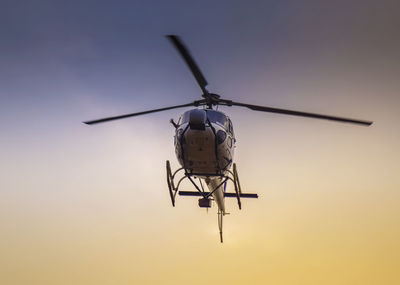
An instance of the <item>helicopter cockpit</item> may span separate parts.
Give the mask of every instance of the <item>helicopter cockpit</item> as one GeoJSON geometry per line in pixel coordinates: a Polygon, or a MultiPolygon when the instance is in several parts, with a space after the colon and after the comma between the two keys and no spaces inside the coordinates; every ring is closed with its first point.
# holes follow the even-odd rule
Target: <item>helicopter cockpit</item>
{"type": "Polygon", "coordinates": [[[181,115],[180,119],[179,117],[178,125],[181,125],[185,123],[189,123],[191,115],[192,113],[192,117],[196,112],[196,116],[199,112],[204,112],[206,116],[206,118],[209,122],[218,124],[222,127],[227,131],[233,134],[233,129],[232,124],[229,118],[222,112],[214,110],[208,109],[200,110],[202,109],[193,109],[188,111],[187,111],[181,115]]]}

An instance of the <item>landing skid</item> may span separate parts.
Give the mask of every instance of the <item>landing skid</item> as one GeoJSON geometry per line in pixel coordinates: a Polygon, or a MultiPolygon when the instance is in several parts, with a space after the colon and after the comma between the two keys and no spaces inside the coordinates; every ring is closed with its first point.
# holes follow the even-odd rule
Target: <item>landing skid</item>
{"type": "MultiPolygon", "coordinates": [[[[195,196],[200,197],[199,202],[199,206],[207,209],[211,207],[212,195],[219,188],[224,185],[224,191],[223,193],[225,198],[236,198],[239,209],[242,209],[241,198],[258,198],[258,194],[242,193],[239,181],[236,165],[234,162],[232,171],[228,170],[223,174],[213,174],[195,173],[189,172],[185,169],[183,167],[178,169],[173,173],[172,173],[169,161],[167,159],[166,163],[167,183],[172,205],[175,208],[176,195],[185,196],[195,196]],[[210,178],[217,177],[221,179],[221,183],[211,191],[207,191],[204,189],[202,181],[199,177],[204,178],[210,178]],[[186,179],[188,179],[196,189],[196,191],[180,191],[179,188],[181,184],[186,179]],[[226,192],[226,184],[230,180],[234,186],[235,193],[230,193],[226,192]],[[175,181],[179,172],[182,176],[175,185],[175,181]]],[[[223,217],[226,213],[218,209],[218,224],[221,244],[223,241],[223,217]]]]}

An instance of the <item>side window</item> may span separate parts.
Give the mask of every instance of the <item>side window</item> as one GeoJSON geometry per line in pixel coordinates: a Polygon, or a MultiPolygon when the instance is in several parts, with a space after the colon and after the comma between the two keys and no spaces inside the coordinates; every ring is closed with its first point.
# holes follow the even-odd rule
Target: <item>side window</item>
{"type": "Polygon", "coordinates": [[[211,110],[207,110],[207,116],[210,121],[216,123],[214,122],[218,122],[220,125],[225,126],[227,122],[226,121],[227,118],[226,117],[223,113],[217,111],[211,110]]]}
{"type": "Polygon", "coordinates": [[[229,118],[228,124],[228,128],[229,132],[233,135],[233,127],[230,119],[229,118]]]}

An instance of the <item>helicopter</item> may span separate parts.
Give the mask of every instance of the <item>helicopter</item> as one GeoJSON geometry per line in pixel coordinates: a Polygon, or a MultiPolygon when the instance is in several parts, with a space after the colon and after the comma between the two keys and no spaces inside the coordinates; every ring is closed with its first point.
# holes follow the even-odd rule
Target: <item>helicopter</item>
{"type": "Polygon", "coordinates": [[[167,184],[172,206],[175,207],[176,195],[200,197],[198,201],[199,207],[209,209],[212,205],[212,200],[216,203],[218,210],[218,223],[220,242],[223,243],[223,217],[228,214],[225,207],[225,198],[236,198],[240,210],[242,207],[241,198],[258,198],[258,194],[242,192],[240,184],[236,165],[233,161],[236,140],[231,120],[226,114],[218,110],[218,106],[231,106],[243,107],[256,111],[273,113],[334,121],[338,122],[355,124],[365,126],[369,126],[374,122],[335,116],[255,105],[224,99],[219,95],[206,90],[208,83],[189,51],[177,35],[166,35],[186,63],[193,75],[202,92],[202,99],[184,104],[93,120],[83,122],[90,125],[168,110],[187,107],[195,107],[183,113],[175,123],[173,119],[169,120],[175,129],[174,142],[176,157],[181,167],[173,172],[169,160],[166,161],[167,184]],[[188,180],[194,187],[194,191],[183,191],[179,188],[184,180],[188,180]],[[228,181],[233,183],[234,192],[226,192],[228,181]]]}

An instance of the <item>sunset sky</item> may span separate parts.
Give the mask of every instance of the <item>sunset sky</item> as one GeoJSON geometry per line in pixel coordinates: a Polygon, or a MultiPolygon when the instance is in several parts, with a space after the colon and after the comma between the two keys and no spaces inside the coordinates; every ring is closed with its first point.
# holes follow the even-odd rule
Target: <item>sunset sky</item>
{"type": "MultiPolygon", "coordinates": [[[[400,22],[398,1],[208,1],[51,1],[5,0],[0,8],[0,285],[105,284],[363,284],[400,284],[400,22]],[[216,206],[207,212],[199,208],[195,197],[177,197],[176,208],[171,207],[166,181],[165,161],[170,159],[173,169],[178,167],[173,145],[174,130],[168,119],[177,119],[185,108],[92,126],[81,124],[86,120],[192,102],[200,98],[201,90],[177,52],[163,35],[178,34],[191,51],[209,83],[209,90],[227,99],[254,104],[375,121],[370,127],[250,111],[244,108],[220,107],[232,120],[237,140],[235,156],[243,192],[259,193],[259,200],[244,200],[240,212],[234,199],[227,201],[228,216],[224,218],[224,244],[219,243],[216,206]]],[[[189,184],[183,184],[184,190],[193,191],[189,184]]]]}

